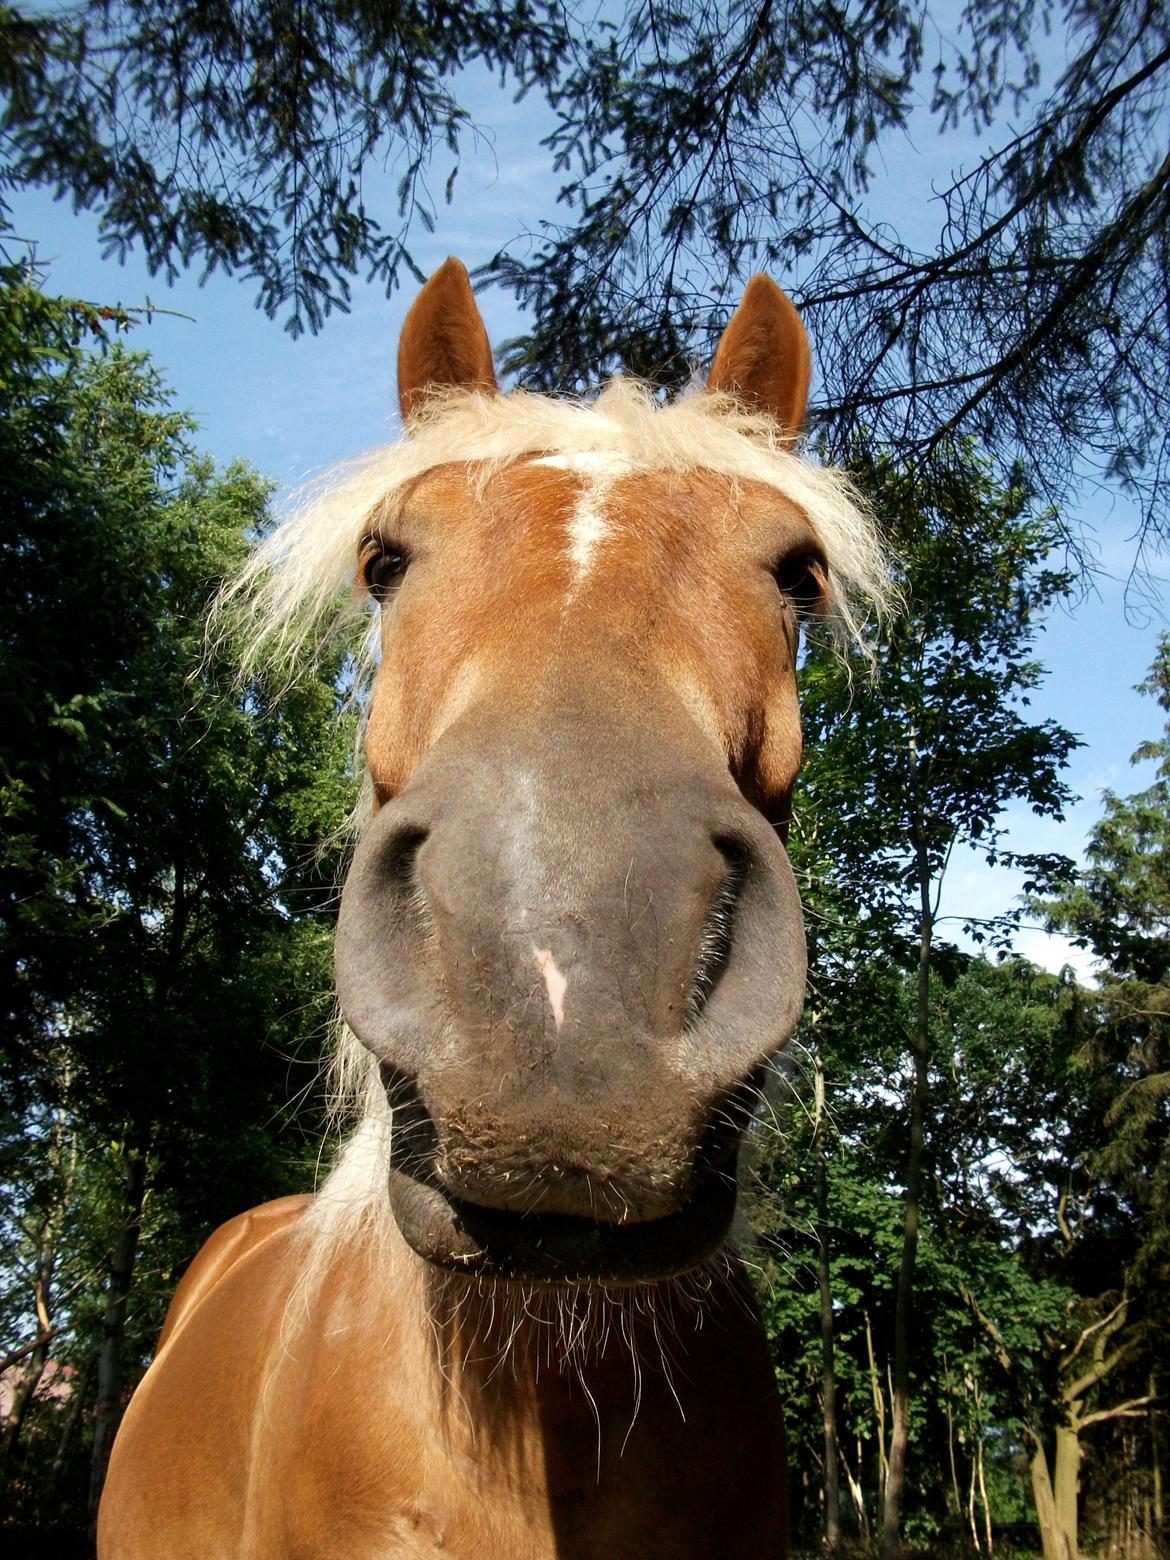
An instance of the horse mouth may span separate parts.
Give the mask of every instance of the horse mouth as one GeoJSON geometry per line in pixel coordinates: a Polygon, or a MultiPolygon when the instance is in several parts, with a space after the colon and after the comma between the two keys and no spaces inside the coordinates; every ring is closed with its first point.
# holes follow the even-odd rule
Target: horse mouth
{"type": "Polygon", "coordinates": [[[726,1240],[735,1211],[736,1191],[734,1155],[730,1162],[705,1174],[680,1209],[657,1218],[619,1224],[559,1213],[514,1212],[470,1202],[448,1193],[432,1178],[424,1180],[396,1167],[388,1170],[391,1207],[403,1237],[418,1255],[441,1268],[476,1277],[546,1284],[600,1284],[624,1286],[668,1280],[684,1274],[709,1259],[726,1240]]]}

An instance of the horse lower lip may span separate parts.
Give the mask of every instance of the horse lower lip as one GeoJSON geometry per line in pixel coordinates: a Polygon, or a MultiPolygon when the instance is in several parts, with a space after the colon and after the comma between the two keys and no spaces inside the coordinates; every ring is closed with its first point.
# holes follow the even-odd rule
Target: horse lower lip
{"type": "Polygon", "coordinates": [[[709,1173],[680,1210],[658,1219],[621,1225],[557,1214],[511,1213],[449,1197],[440,1187],[393,1168],[388,1172],[391,1204],[403,1237],[419,1255],[441,1267],[481,1277],[544,1283],[580,1283],[637,1284],[673,1278],[697,1266],[712,1255],[725,1240],[734,1212],[736,1193],[733,1176],[726,1170],[709,1173]]]}

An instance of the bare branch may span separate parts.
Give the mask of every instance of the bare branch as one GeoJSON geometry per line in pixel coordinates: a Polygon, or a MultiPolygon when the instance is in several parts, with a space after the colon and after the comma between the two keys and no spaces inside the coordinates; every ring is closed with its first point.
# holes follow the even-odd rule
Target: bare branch
{"type": "Polygon", "coordinates": [[[1127,1401],[1113,1408],[1097,1411],[1079,1418],[1078,1425],[1082,1428],[1098,1423],[1122,1417],[1146,1417],[1143,1408],[1159,1400],[1156,1395],[1147,1395],[1127,1401]]]}
{"type": "Polygon", "coordinates": [[[5,1371],[38,1350],[44,1347],[55,1338],[72,1330],[72,1324],[61,1324],[46,1331],[40,1332],[34,1339],[3,1356],[0,1356],[0,1372],[5,1371]]]}

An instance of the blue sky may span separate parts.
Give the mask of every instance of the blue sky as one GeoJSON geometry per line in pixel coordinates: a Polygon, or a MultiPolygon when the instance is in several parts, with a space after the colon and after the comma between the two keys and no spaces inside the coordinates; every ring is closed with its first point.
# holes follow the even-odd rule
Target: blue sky
{"type": "MultiPolygon", "coordinates": [[[[198,417],[202,446],[223,462],[241,456],[275,479],[285,494],[323,467],[397,435],[392,366],[399,328],[416,289],[410,280],[389,300],[378,288],[357,283],[351,313],[331,315],[320,335],[293,339],[254,307],[254,286],[219,274],[201,287],[194,272],[168,287],[133,256],[125,266],[102,260],[96,220],[38,192],[23,192],[11,199],[15,234],[35,244],[52,290],[104,303],[141,304],[148,298],[167,311],[133,333],[133,345],[150,350],[181,405],[198,417]]],[[[1038,648],[1051,673],[1032,704],[1037,717],[1053,717],[1083,737],[1068,777],[1081,799],[1061,825],[1033,818],[1025,807],[1009,813],[1015,848],[1061,850],[1076,857],[1099,810],[1103,787],[1127,793],[1147,781],[1127,760],[1138,742],[1158,732],[1158,706],[1131,691],[1148,669],[1170,592],[1156,583],[1154,611],[1125,588],[1135,553],[1136,513],[1117,493],[1087,488],[1072,518],[1094,536],[1098,569],[1084,598],[1050,618],[1038,648]]],[[[453,252],[474,268],[553,215],[557,182],[538,143],[544,122],[535,100],[516,105],[485,78],[466,83],[481,133],[468,139],[452,207],[440,204],[447,165],[433,171],[440,223],[434,236],[419,233],[413,252],[425,272],[453,252]]],[[[939,137],[932,125],[920,120],[911,136],[891,151],[871,194],[870,209],[914,242],[927,243],[931,235],[931,186],[980,149],[969,137],[939,137]]],[[[980,856],[954,860],[943,895],[943,916],[986,915],[1003,909],[1020,887],[1010,874],[988,871],[980,856]]],[[[491,337],[498,342],[515,333],[521,321],[511,297],[494,291],[479,299],[491,337]]],[[[1066,943],[1029,930],[1018,939],[1019,950],[1055,968],[1069,955],[1066,943]]],[[[397,180],[392,168],[384,175],[387,208],[397,180]]],[[[800,277],[776,278],[798,289],[800,277]]]]}

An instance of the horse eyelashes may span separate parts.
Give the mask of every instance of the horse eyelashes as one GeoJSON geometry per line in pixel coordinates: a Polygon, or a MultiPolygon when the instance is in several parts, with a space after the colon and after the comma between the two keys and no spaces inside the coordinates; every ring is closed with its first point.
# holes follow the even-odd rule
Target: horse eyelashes
{"type": "Polygon", "coordinates": [[[823,564],[814,555],[798,554],[779,561],[771,571],[780,591],[791,603],[801,620],[816,612],[825,601],[826,583],[823,564]]]}
{"type": "Polygon", "coordinates": [[[375,600],[381,601],[399,584],[409,565],[410,555],[406,549],[392,544],[378,542],[363,556],[360,571],[363,582],[375,600]]]}

